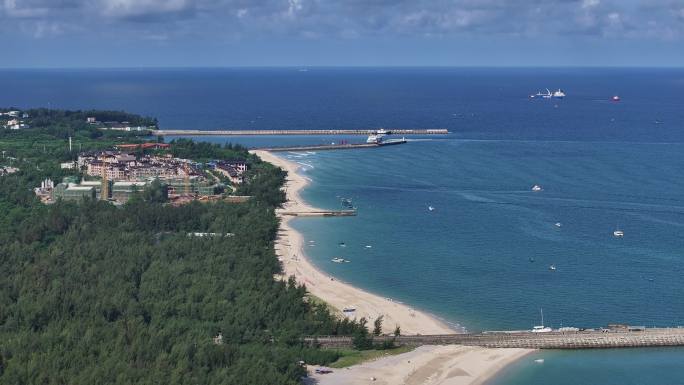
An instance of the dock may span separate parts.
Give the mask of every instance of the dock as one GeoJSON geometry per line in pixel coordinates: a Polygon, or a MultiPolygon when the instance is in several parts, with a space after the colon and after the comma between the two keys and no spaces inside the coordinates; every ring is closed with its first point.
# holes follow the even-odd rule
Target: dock
{"type": "MultiPolygon", "coordinates": [[[[268,135],[276,136],[283,135],[363,135],[365,136],[377,133],[377,129],[331,129],[309,130],[182,130],[171,129],[167,130],[152,130],[150,135],[159,136],[205,136],[209,135],[218,136],[235,136],[268,135]]],[[[446,135],[450,133],[447,129],[386,129],[388,134],[405,135],[446,135]]]]}
{"type": "Polygon", "coordinates": [[[317,210],[299,211],[295,211],[284,209],[277,210],[277,214],[284,216],[311,217],[333,217],[352,216],[356,216],[357,214],[356,210],[317,210]]]}
{"type": "MultiPolygon", "coordinates": [[[[424,345],[443,345],[450,344],[491,348],[563,349],[631,348],[650,347],[684,346],[684,328],[651,328],[635,331],[593,330],[589,331],[537,333],[524,331],[510,332],[492,332],[437,335],[377,336],[372,338],[374,343],[381,344],[386,341],[394,341],[395,344],[415,346],[424,345]]],[[[338,336],[305,337],[306,343],[319,345],[326,348],[348,348],[353,346],[353,338],[338,336]]]]}
{"type": "Polygon", "coordinates": [[[256,150],[260,150],[273,152],[304,151],[313,151],[336,150],[356,149],[375,148],[392,145],[403,144],[408,142],[404,139],[391,139],[379,143],[339,144],[308,145],[294,146],[281,146],[275,147],[255,148],[256,150]]]}

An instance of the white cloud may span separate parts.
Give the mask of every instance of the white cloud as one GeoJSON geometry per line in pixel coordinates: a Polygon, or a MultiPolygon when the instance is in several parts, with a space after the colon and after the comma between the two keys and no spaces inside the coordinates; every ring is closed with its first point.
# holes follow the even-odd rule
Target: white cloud
{"type": "Polygon", "coordinates": [[[188,11],[192,8],[192,4],[190,0],[102,0],[102,11],[105,16],[125,18],[152,16],[160,14],[167,14],[180,13],[188,11]]]}
{"type": "Polygon", "coordinates": [[[5,12],[9,17],[18,18],[34,18],[43,17],[47,15],[48,9],[45,7],[36,7],[26,6],[22,7],[20,3],[19,7],[16,0],[4,0],[3,8],[5,12]]]}

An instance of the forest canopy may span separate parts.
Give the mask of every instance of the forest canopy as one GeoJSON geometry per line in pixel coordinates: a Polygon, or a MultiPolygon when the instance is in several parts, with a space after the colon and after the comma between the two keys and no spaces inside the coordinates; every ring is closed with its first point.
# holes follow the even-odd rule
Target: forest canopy
{"type": "MultiPolygon", "coordinates": [[[[338,353],[302,345],[301,336],[316,334],[367,334],[361,324],[335,318],[324,305],[307,302],[305,288],[292,281],[274,281],[274,275],[281,272],[273,247],[278,225],[274,210],[285,200],[281,189],[286,173],[252,156],[239,146],[197,145],[183,140],[172,145],[171,152],[201,158],[240,157],[251,162],[250,174],[241,190],[254,197],[247,203],[193,203],[177,207],[166,204],[152,191],[119,207],[103,201],[63,202],[43,206],[31,191],[44,177],[58,178],[68,172],[60,169],[57,162],[70,156],[60,131],[48,126],[25,133],[0,134],[0,149],[13,156],[2,159],[3,164],[9,162],[20,171],[0,177],[0,376],[0,384],[296,384],[305,371],[297,362],[326,364],[338,358],[338,353]],[[197,237],[189,233],[215,233],[219,236],[197,237]]],[[[78,142],[83,150],[104,148],[120,139],[80,136],[78,142]]]]}

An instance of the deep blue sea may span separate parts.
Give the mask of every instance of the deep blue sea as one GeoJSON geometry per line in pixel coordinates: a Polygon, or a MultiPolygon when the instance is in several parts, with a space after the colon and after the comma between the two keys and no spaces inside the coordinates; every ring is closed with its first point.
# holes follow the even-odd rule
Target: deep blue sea
{"type": "MultiPolygon", "coordinates": [[[[319,268],[353,284],[422,309],[472,330],[528,328],[539,323],[539,308],[543,308],[547,326],[594,327],[616,322],[652,326],[684,326],[684,70],[664,69],[437,69],[433,68],[355,69],[313,68],[306,72],[288,69],[81,70],[0,70],[0,106],[120,109],[159,117],[162,128],[221,129],[449,128],[449,136],[414,138],[409,144],[370,150],[283,154],[302,165],[302,172],[314,181],[302,195],[313,204],[331,208],[340,207],[340,197],[351,198],[360,211],[358,217],[299,219],[294,225],[316,244],[307,251],[319,268]],[[563,100],[530,100],[528,94],[561,87],[569,95],[563,100]],[[336,255],[353,261],[344,265],[329,262],[336,255]],[[624,230],[624,238],[614,238],[613,230],[624,230]],[[530,191],[535,183],[544,187],[542,192],[530,191]],[[621,102],[610,102],[612,95],[620,95],[621,102]]],[[[684,384],[684,348],[537,353],[546,360],[541,366],[528,357],[507,369],[492,385],[593,384],[684,384]]],[[[236,141],[251,146],[320,143],[364,138],[316,137],[204,137],[215,142],[236,141]]]]}

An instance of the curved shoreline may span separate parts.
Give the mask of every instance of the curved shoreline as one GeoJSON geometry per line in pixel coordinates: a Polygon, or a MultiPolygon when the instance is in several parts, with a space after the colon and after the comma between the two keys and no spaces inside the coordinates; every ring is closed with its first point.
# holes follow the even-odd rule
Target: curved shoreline
{"type": "MultiPolygon", "coordinates": [[[[356,385],[367,384],[370,377],[378,378],[384,385],[424,384],[445,385],[481,385],[492,379],[505,367],[534,351],[529,349],[494,349],[449,345],[445,346],[422,346],[414,351],[365,363],[329,374],[313,376],[319,385],[356,385]]],[[[346,316],[339,310],[352,305],[357,309],[352,318],[366,317],[370,323],[380,315],[384,316],[383,333],[392,333],[396,324],[401,327],[402,334],[446,334],[459,332],[444,322],[428,314],[411,308],[401,303],[370,293],[338,280],[317,269],[306,257],[304,237],[290,225],[292,217],[279,215],[281,222],[275,249],[283,267],[283,280],[292,275],[300,283],[305,284],[309,292],[336,309],[341,316],[346,316]]],[[[320,210],[303,201],[299,193],[310,181],[297,172],[300,165],[266,151],[252,150],[261,159],[281,168],[288,172],[285,188],[287,199],[282,210],[301,212],[320,210]]]]}
{"type": "MultiPolygon", "coordinates": [[[[366,317],[370,324],[380,315],[384,316],[383,333],[392,333],[398,324],[404,334],[443,334],[458,332],[441,320],[403,304],[365,291],[336,279],[316,268],[306,256],[304,237],[292,227],[290,221],[292,217],[279,215],[281,222],[280,232],[276,244],[276,253],[282,262],[285,277],[294,276],[298,282],[306,285],[309,292],[339,310],[352,305],[356,310],[350,318],[366,317]]],[[[257,155],[263,160],[282,168],[288,172],[285,188],[288,201],[283,205],[283,210],[294,212],[316,211],[320,209],[311,206],[302,200],[298,193],[310,182],[296,171],[301,167],[295,163],[277,156],[267,151],[254,150],[250,152],[257,155]]],[[[340,310],[339,315],[345,316],[340,310]]]]}

